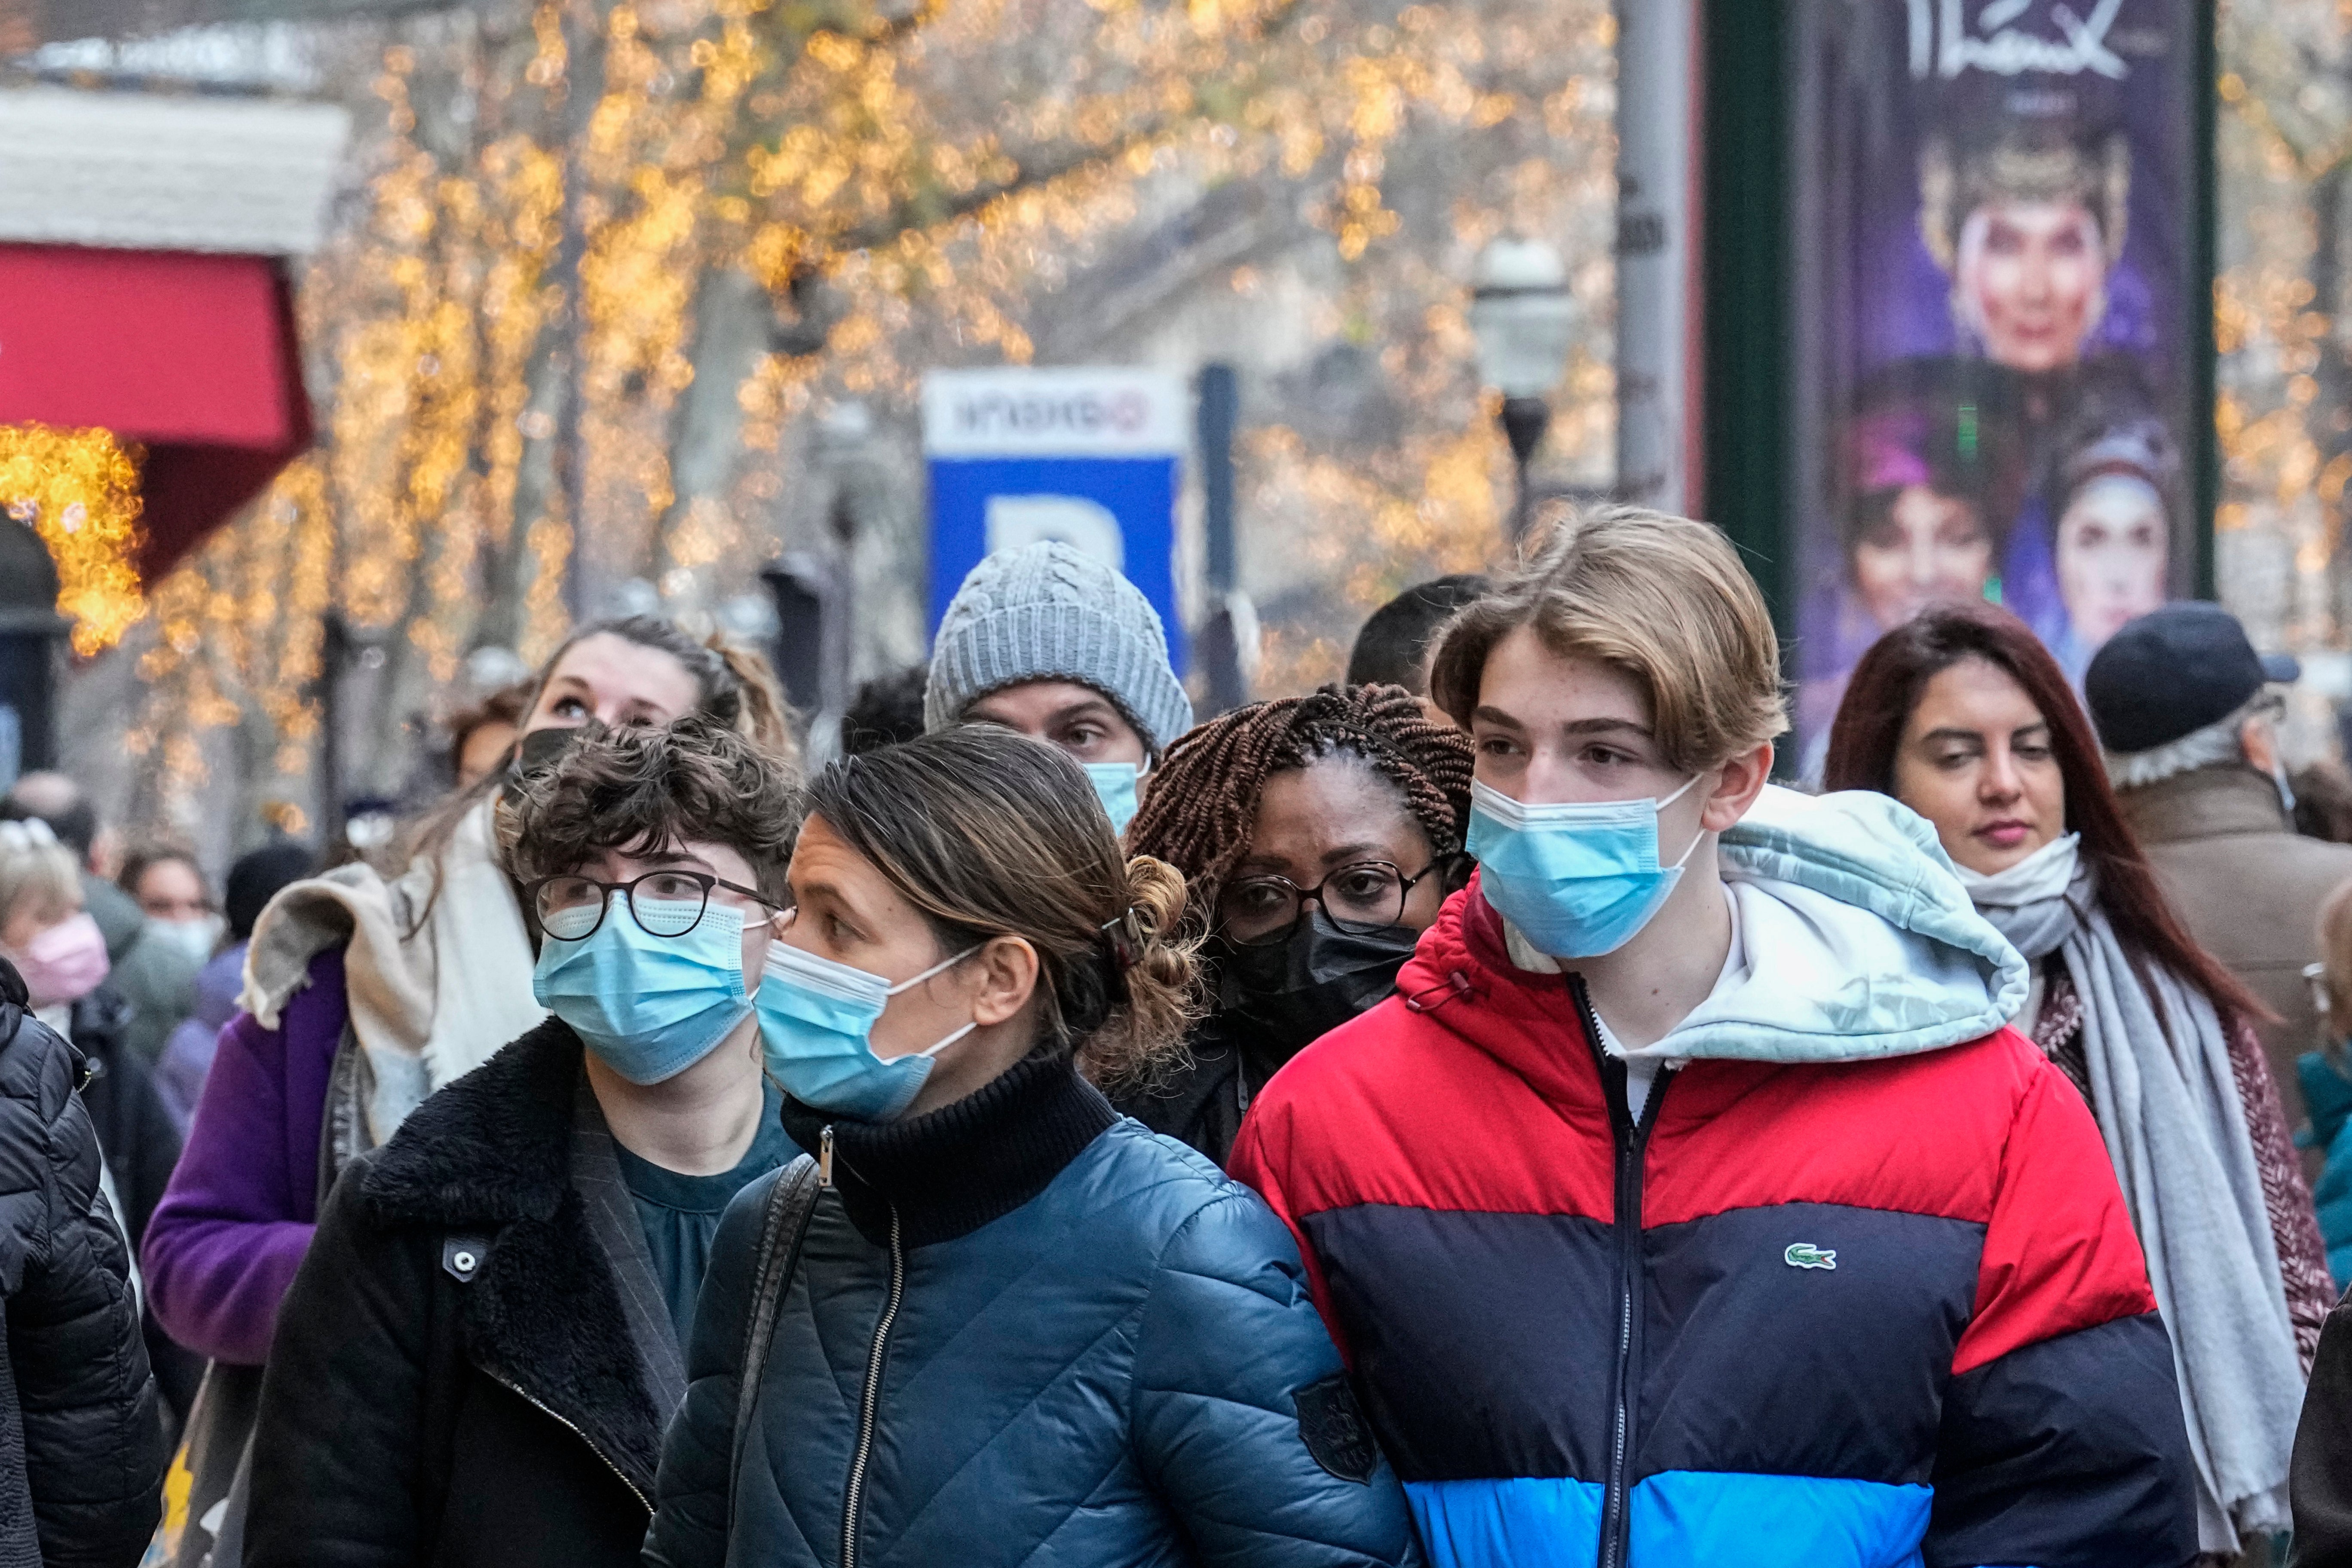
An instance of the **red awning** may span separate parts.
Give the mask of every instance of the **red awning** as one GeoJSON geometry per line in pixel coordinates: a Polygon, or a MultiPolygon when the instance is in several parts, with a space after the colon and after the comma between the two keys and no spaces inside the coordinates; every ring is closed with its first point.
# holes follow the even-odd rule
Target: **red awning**
{"type": "Polygon", "coordinates": [[[149,449],[143,478],[145,542],[139,561],[142,580],[152,584],[262,489],[275,474],[310,445],[313,425],[300,372],[290,291],[276,260],[255,257],[0,244],[0,425],[34,422],[61,426],[102,426],[149,449]]]}

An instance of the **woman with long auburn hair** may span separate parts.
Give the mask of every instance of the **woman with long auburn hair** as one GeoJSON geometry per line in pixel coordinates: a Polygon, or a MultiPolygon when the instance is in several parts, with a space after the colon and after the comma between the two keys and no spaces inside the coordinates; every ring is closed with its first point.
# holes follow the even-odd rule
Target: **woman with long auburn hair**
{"type": "Polygon", "coordinates": [[[2310,1200],[2253,1028],[2263,1006],[2188,937],[2116,807],[2090,723],[2054,658],[2019,618],[1993,605],[1971,603],[1933,608],[1878,640],[1855,668],[1830,737],[1824,786],[1889,794],[1929,821],[1977,907],[2030,961],[2033,981],[2014,1024],[2074,1081],[2096,1118],[2130,1205],[2172,1342],[2199,1477],[2200,1545],[2211,1560],[2228,1562],[2241,1536],[2284,1528],[2287,1466],[2302,1386],[2333,1292],[2310,1200]]]}

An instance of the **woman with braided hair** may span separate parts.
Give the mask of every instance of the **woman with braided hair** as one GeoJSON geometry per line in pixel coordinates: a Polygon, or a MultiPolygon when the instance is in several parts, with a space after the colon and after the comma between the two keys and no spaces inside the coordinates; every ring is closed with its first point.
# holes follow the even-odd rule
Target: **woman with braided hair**
{"type": "Polygon", "coordinates": [[[1308,695],[1245,706],[1191,731],[1168,752],[1129,833],[1130,850],[1171,862],[1186,875],[1188,917],[1207,935],[1214,1008],[1194,1033],[1189,1064],[1153,1081],[1096,1066],[1122,1110],[1157,1131],[1180,1139],[1223,1165],[1252,1096],[1303,1047],[1392,993],[1398,971],[1468,867],[1462,854],[1474,758],[1464,732],[1430,720],[1422,703],[1401,686],[1328,686],[1308,695]]]}

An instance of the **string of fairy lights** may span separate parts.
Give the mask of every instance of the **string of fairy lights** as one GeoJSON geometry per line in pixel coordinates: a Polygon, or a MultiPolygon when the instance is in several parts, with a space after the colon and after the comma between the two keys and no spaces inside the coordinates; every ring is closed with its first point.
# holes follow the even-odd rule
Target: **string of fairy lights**
{"type": "Polygon", "coordinates": [[[2343,299],[2320,297],[2323,280],[2343,277],[2340,257],[2352,234],[2322,232],[2336,189],[2352,174],[2352,106],[2341,86],[2352,50],[2345,8],[2299,10],[2238,5],[2224,8],[2219,163],[2222,260],[2214,293],[2216,340],[2221,357],[2216,421],[2225,481],[2214,528],[2226,571],[2233,554],[2259,592],[2237,595],[2262,636],[2304,651],[2345,647],[2352,615],[2343,544],[2345,488],[2352,479],[2352,406],[2347,406],[2343,299]]]}
{"type": "Polygon", "coordinates": [[[133,557],[141,541],[142,501],[136,454],[103,429],[70,430],[34,426],[0,427],[0,511],[33,528],[55,561],[58,578],[58,612],[72,620],[71,643],[77,654],[89,655],[114,644],[144,611],[133,557]]]}
{"type": "MultiPolygon", "coordinates": [[[[299,793],[316,739],[320,615],[331,609],[384,638],[407,701],[444,687],[483,640],[541,657],[569,625],[566,574],[646,577],[688,606],[740,584],[774,547],[774,509],[802,472],[795,423],[843,396],[908,405],[929,364],[1027,361],[1068,283],[1208,189],[1253,180],[1297,203],[1325,233],[1331,261],[1288,271],[1261,257],[1222,268],[1207,286],[1298,300],[1307,333],[1374,354],[1404,424],[1373,447],[1347,448],[1277,423],[1246,432],[1242,458],[1252,506],[1286,519],[1339,595],[1367,606],[1418,574],[1477,566],[1491,554],[1507,460],[1476,397],[1460,279],[1479,244],[1510,227],[1556,235],[1591,262],[1574,279],[1594,327],[1558,395],[1551,448],[1559,467],[1605,479],[1612,433],[1607,251],[1613,228],[1612,19],[1602,1],[1477,0],[1382,11],[1354,0],[929,0],[908,9],[715,0],[606,5],[588,34],[588,0],[545,0],[516,37],[408,26],[368,59],[353,94],[372,103],[357,184],[298,295],[321,440],[186,564],[146,591],[127,575],[136,491],[78,493],[89,531],[66,541],[79,653],[127,637],[142,693],[126,740],[143,773],[137,810],[167,826],[188,821],[235,732],[240,789],[299,793]],[[715,489],[680,460],[698,367],[702,284],[729,268],[754,278],[785,325],[824,294],[821,350],[759,352],[723,407],[738,458],[715,489]],[[1395,170],[1488,144],[1504,148],[1433,211],[1399,205],[1395,170]],[[567,485],[553,461],[572,394],[577,481],[567,485]],[[595,102],[571,104],[577,55],[593,45],[595,102]]],[[[1267,685],[1336,674],[1338,650],[1315,639],[1267,649],[1267,685]]]]}

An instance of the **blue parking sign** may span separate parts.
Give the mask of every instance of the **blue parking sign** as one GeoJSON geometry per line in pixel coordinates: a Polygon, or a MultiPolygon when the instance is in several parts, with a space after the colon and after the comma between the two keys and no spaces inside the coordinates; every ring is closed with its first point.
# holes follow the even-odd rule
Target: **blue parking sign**
{"type": "Polygon", "coordinates": [[[987,554],[1047,539],[1062,541],[1123,573],[1150,601],[1168,631],[1172,666],[1181,675],[1186,665],[1174,574],[1175,517],[1189,401],[1182,379],[1167,373],[1123,368],[1007,368],[932,372],[924,382],[924,432],[929,479],[931,528],[930,622],[934,632],[964,576],[987,554]]]}

